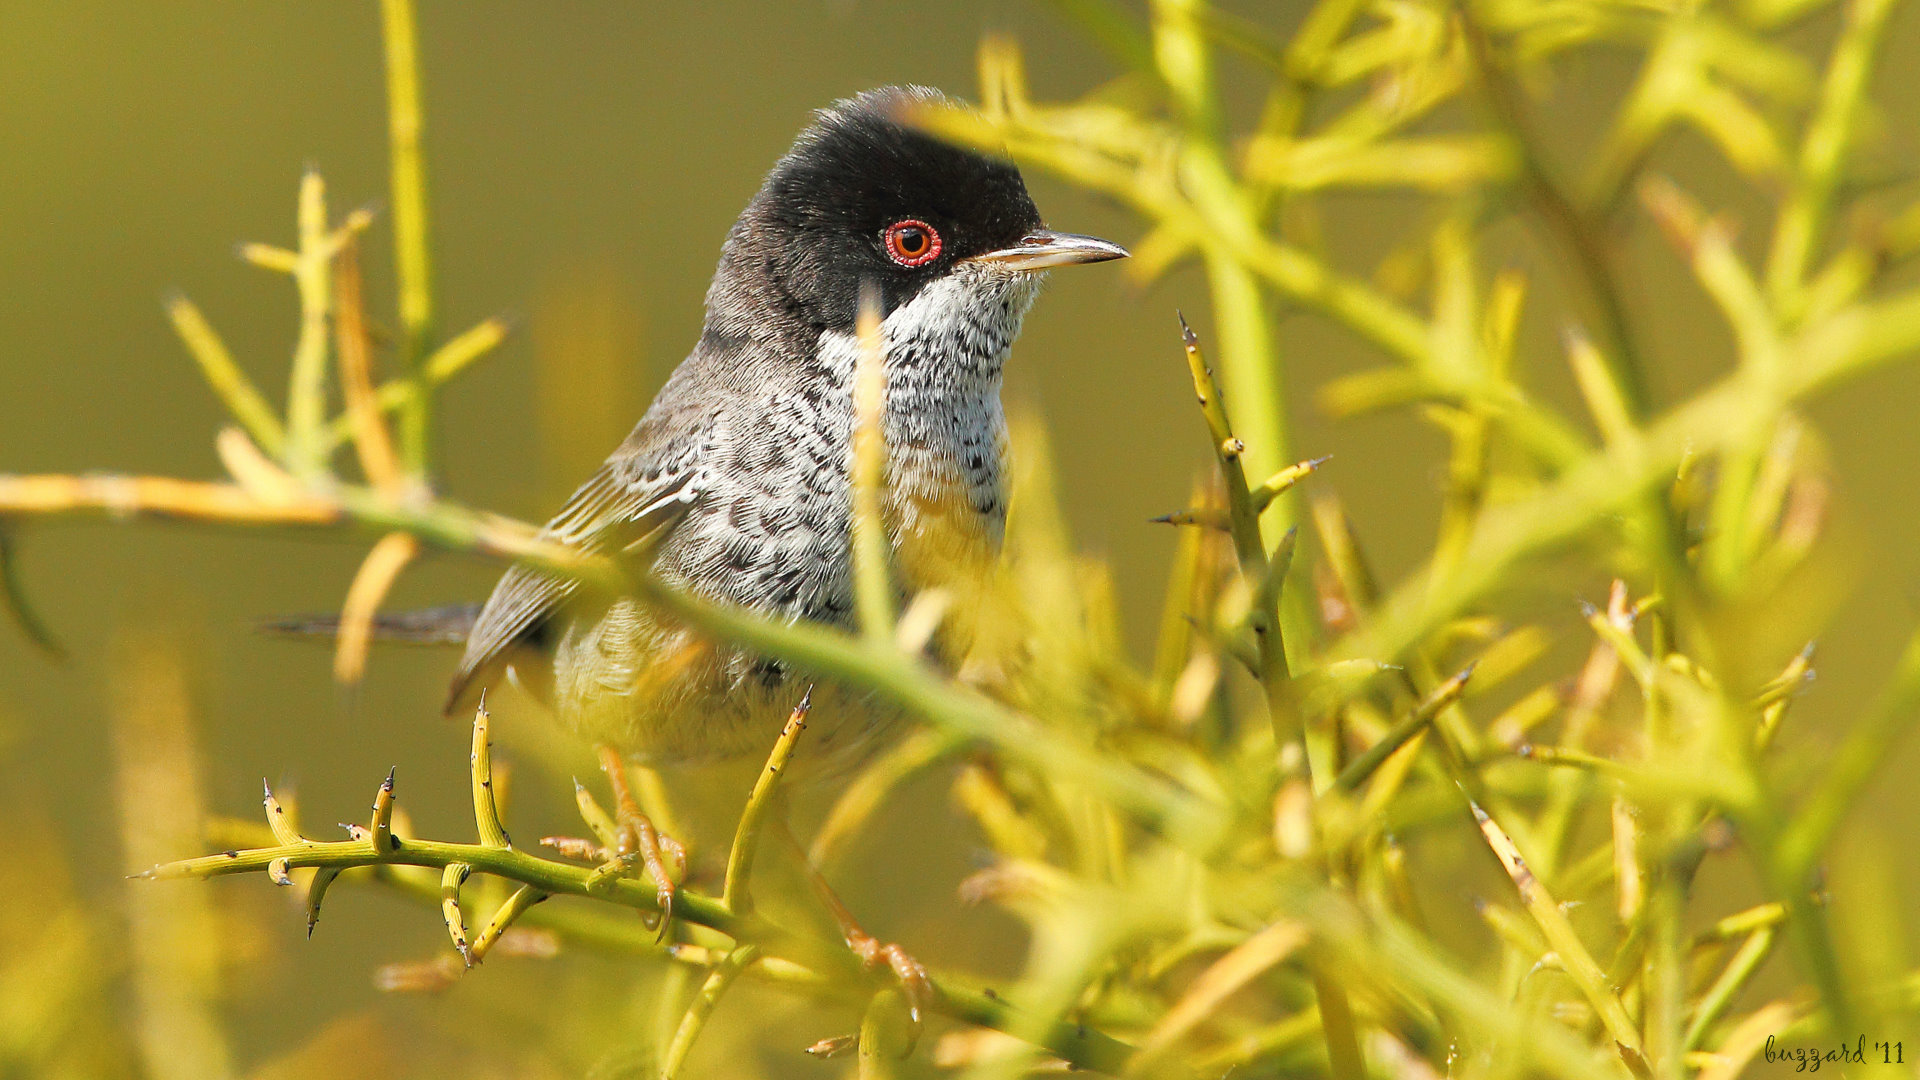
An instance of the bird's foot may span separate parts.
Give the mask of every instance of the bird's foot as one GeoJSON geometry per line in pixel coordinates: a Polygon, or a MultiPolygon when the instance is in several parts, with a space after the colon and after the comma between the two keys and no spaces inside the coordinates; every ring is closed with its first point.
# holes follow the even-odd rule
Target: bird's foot
{"type": "Polygon", "coordinates": [[[888,968],[898,983],[908,1009],[909,1026],[904,1056],[912,1053],[921,1033],[924,1015],[932,1006],[936,990],[927,969],[897,944],[881,942],[855,925],[848,923],[842,927],[849,948],[869,972],[888,968]]]}
{"type": "Polygon", "coordinates": [[[938,992],[926,968],[897,944],[881,942],[863,929],[817,867],[812,864],[785,819],[777,816],[774,820],[775,830],[806,875],[823,906],[840,930],[846,945],[866,970],[874,973],[887,968],[898,984],[908,1009],[907,1041],[903,1056],[911,1054],[921,1034],[924,1016],[934,1003],[938,992]]]}
{"type": "Polygon", "coordinates": [[[686,869],[686,852],[681,844],[657,830],[650,819],[640,809],[632,794],[627,778],[625,762],[616,750],[604,745],[599,748],[601,768],[607,775],[615,800],[616,845],[610,853],[613,859],[630,864],[637,857],[655,885],[660,915],[656,931],[664,938],[669,925],[678,881],[686,869]]]}

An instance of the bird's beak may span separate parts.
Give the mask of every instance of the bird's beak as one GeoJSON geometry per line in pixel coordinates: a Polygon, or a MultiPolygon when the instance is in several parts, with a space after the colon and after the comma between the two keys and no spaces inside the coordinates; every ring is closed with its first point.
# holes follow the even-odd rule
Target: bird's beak
{"type": "Polygon", "coordinates": [[[1010,269],[1031,271],[1057,266],[1107,261],[1129,257],[1129,252],[1117,244],[1091,236],[1038,229],[1027,234],[1016,245],[974,256],[968,261],[992,264],[1010,269]]]}

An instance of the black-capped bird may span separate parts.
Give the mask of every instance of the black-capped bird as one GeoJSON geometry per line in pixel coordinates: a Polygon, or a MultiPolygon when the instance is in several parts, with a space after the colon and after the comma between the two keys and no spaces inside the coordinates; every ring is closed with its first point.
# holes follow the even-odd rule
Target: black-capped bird
{"type": "MultiPolygon", "coordinates": [[[[771,171],[728,235],[707,298],[703,333],[630,435],[545,527],[545,536],[592,551],[620,554],[642,538],[651,570],[670,587],[781,619],[850,626],[855,618],[850,549],[853,382],[862,347],[855,328],[864,290],[877,297],[884,341],[886,461],[882,503],[895,580],[905,595],[925,585],[933,569],[995,552],[1004,526],[1002,367],[1047,268],[1126,257],[1115,243],[1046,229],[1015,166],[936,140],[905,122],[911,109],[949,104],[937,91],[888,87],[824,109],[771,171]]],[[[469,634],[448,707],[457,708],[505,673],[550,702],[561,723],[611,751],[654,766],[765,754],[813,678],[770,658],[708,642],[633,598],[592,594],[561,578],[518,566],[503,576],[469,634]]],[[[894,720],[894,712],[820,681],[804,749],[816,756],[856,748],[894,720]]],[[[898,949],[878,945],[849,925],[849,941],[871,964],[890,963],[912,989],[925,975],[898,949]]]]}

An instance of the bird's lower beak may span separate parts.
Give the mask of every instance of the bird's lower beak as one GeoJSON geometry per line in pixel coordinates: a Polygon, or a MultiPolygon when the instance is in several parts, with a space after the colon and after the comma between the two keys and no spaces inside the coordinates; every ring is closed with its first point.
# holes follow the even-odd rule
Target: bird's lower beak
{"type": "Polygon", "coordinates": [[[1015,270],[1038,270],[1056,266],[1100,262],[1130,257],[1129,252],[1117,244],[1091,236],[1040,229],[1029,233],[1016,245],[971,257],[969,261],[993,264],[1015,270]]]}

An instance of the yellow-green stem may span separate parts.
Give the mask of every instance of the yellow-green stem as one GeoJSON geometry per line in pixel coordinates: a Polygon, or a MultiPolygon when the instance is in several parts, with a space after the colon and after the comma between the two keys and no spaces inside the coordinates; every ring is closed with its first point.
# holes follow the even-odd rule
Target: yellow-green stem
{"type": "Polygon", "coordinates": [[[402,462],[416,481],[426,481],[430,467],[432,408],[431,385],[426,377],[425,362],[433,346],[434,310],[426,181],[421,144],[424,122],[420,99],[416,22],[413,0],[381,0],[388,101],[390,175],[396,270],[407,377],[413,389],[402,409],[400,435],[402,462]]]}

